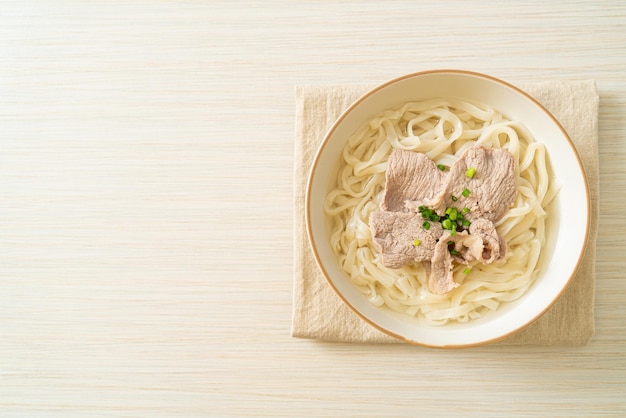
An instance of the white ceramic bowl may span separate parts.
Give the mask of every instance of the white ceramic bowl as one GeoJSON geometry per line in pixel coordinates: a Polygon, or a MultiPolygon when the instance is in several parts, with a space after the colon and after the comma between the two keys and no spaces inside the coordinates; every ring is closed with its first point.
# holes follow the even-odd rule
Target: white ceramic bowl
{"type": "Polygon", "coordinates": [[[573,144],[565,131],[554,117],[532,97],[510,84],[487,75],[457,70],[437,70],[410,74],[390,81],[368,92],[349,107],[332,126],[318,150],[311,169],[306,192],[306,220],[309,237],[315,258],[328,283],[345,303],[368,323],[389,335],[413,344],[435,347],[466,347],[480,345],[502,339],[526,327],[548,310],[564,292],[577,270],[583,256],[589,230],[590,202],[587,182],[581,162],[573,144]],[[544,142],[550,155],[554,173],[562,187],[551,209],[547,231],[548,242],[542,250],[542,262],[538,276],[531,288],[519,300],[503,305],[487,317],[464,324],[458,323],[436,327],[423,325],[413,319],[370,304],[340,268],[329,244],[327,221],[323,208],[323,201],[331,182],[331,178],[346,140],[363,124],[381,112],[406,102],[449,97],[461,98],[490,106],[510,118],[522,121],[538,141],[544,142]]]}

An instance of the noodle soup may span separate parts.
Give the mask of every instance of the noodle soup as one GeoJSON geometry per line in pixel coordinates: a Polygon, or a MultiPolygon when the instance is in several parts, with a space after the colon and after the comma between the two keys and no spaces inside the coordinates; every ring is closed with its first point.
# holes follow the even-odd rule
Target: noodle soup
{"type": "Polygon", "coordinates": [[[330,226],[331,248],[342,270],[370,303],[419,320],[423,324],[438,326],[451,323],[467,323],[498,309],[501,304],[519,299],[529,288],[537,277],[540,252],[546,241],[547,207],[559,192],[552,175],[545,144],[537,141],[520,121],[511,120],[495,109],[462,99],[433,99],[425,101],[409,102],[378,114],[349,137],[341,153],[337,175],[324,201],[324,211],[330,226]],[[495,224],[497,231],[507,244],[507,252],[503,259],[491,264],[472,263],[470,275],[466,266],[458,265],[453,272],[454,281],[460,286],[443,295],[431,293],[427,285],[428,267],[418,262],[395,269],[384,267],[380,253],[374,245],[369,223],[369,216],[379,209],[384,190],[387,160],[393,148],[424,153],[438,165],[452,166],[466,150],[476,146],[507,149],[514,158],[517,195],[513,206],[495,224]]]}

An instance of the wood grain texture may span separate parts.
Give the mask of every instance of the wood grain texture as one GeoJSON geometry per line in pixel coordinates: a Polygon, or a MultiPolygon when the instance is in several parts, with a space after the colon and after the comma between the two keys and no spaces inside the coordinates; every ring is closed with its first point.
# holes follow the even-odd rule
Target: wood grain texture
{"type": "Polygon", "coordinates": [[[5,417],[408,416],[618,416],[626,413],[626,358],[624,233],[626,197],[626,3],[613,1],[444,2],[256,2],[70,1],[0,2],[0,415],[5,417]],[[460,68],[488,73],[512,82],[551,79],[596,79],[600,96],[600,210],[596,294],[596,337],[584,348],[487,347],[460,351],[440,351],[402,345],[325,344],[291,338],[294,86],[299,84],[378,83],[408,72],[435,68],[460,68]]]}

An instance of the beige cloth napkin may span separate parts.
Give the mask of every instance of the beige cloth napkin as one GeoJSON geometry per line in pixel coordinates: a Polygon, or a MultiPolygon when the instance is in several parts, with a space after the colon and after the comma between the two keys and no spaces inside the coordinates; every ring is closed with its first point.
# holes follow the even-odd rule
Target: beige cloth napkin
{"type": "MultiPolygon", "coordinates": [[[[331,125],[348,106],[373,86],[361,85],[335,85],[331,86],[296,86],[296,116],[294,223],[294,280],[292,336],[339,342],[391,343],[400,341],[379,331],[365,322],[347,307],[332,290],[319,270],[311,251],[306,232],[304,214],[305,191],[308,172],[318,146],[331,125]]],[[[520,332],[495,344],[514,345],[586,345],[594,335],[594,293],[599,184],[597,143],[599,98],[593,80],[577,81],[551,81],[527,83],[518,85],[545,106],[561,123],[572,139],[582,159],[589,183],[591,199],[591,224],[589,240],[583,261],[576,276],[560,300],[538,320],[520,332]]]]}

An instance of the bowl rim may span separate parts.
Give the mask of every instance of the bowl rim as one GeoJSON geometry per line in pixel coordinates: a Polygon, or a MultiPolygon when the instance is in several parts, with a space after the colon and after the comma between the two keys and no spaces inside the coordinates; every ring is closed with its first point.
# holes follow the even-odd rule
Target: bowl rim
{"type": "Polygon", "coordinates": [[[570,136],[553,114],[549,111],[536,99],[517,86],[493,76],[475,71],[458,69],[435,69],[414,72],[393,78],[368,90],[345,109],[326,132],[322,141],[318,146],[311,164],[306,184],[305,197],[305,224],[310,247],[313,253],[317,265],[325,279],[335,293],[350,310],[356,314],[369,325],[387,335],[412,345],[433,348],[451,349],[475,347],[495,343],[521,331],[535,322],[554,306],[570,286],[579,269],[585,254],[588,243],[591,224],[591,202],[588,178],[580,156],[570,136]],[[441,345],[431,344],[410,339],[386,329],[374,322],[353,305],[336,287],[325,268],[316,244],[312,226],[311,203],[312,199],[311,192],[316,170],[323,152],[334,132],[347,116],[351,112],[367,98],[389,86],[407,79],[430,75],[445,75],[445,74],[475,77],[496,83],[521,95],[532,103],[545,114],[560,131],[572,150],[582,175],[586,206],[585,228],[582,245],[575,264],[569,277],[558,293],[541,311],[525,323],[505,333],[495,337],[472,343],[441,345]]]}

